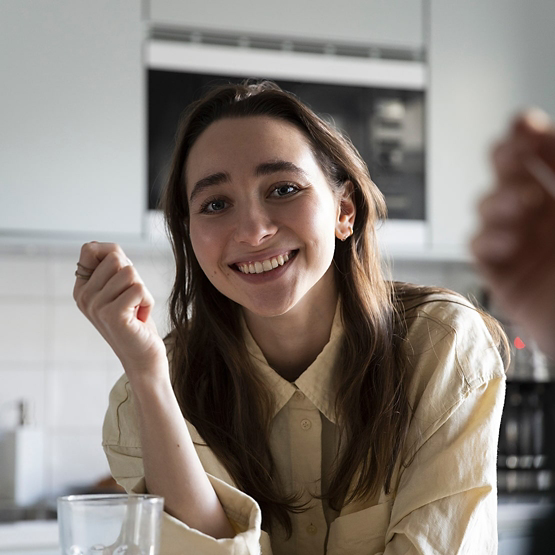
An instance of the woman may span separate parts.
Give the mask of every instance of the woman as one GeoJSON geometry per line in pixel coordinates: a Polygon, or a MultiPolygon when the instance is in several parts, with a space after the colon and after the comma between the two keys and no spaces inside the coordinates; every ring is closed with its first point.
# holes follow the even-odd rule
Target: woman
{"type": "MultiPolygon", "coordinates": [[[[255,85],[227,85],[212,91],[188,109],[179,134],[163,206],[176,260],[176,277],[169,305],[173,330],[163,343],[149,318],[153,299],[119,247],[90,242],[82,248],[74,295],[78,304],[110,344],[122,362],[125,374],[113,389],[104,428],[104,444],[114,477],[129,491],[163,494],[166,508],[162,542],[162,553],[228,553],[321,554],[496,553],[496,446],[504,394],[504,367],[482,317],[462,298],[448,292],[385,281],[381,268],[374,226],[385,217],[385,203],[354,147],[291,95],[268,82],[255,85]]],[[[497,341],[503,336],[492,320],[485,318],[497,341]]]]}

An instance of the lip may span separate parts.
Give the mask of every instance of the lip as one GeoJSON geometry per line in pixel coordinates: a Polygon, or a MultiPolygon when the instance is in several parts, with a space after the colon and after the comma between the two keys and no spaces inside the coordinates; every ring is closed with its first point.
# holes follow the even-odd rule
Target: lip
{"type": "Polygon", "coordinates": [[[297,251],[299,249],[281,249],[283,250],[269,251],[263,252],[251,255],[250,254],[251,258],[246,258],[242,259],[229,263],[229,266],[234,268],[241,264],[248,264],[252,263],[259,262],[287,254],[287,255],[291,256],[292,253],[297,251]]]}
{"type": "MultiPolygon", "coordinates": [[[[294,249],[293,251],[284,251],[292,254],[287,262],[270,271],[263,272],[258,274],[245,274],[239,270],[237,266],[234,265],[230,267],[239,278],[251,284],[259,284],[269,282],[278,279],[286,272],[287,272],[291,265],[295,263],[299,249],[294,249]]],[[[261,260],[266,260],[266,258],[262,258],[261,260]]]]}

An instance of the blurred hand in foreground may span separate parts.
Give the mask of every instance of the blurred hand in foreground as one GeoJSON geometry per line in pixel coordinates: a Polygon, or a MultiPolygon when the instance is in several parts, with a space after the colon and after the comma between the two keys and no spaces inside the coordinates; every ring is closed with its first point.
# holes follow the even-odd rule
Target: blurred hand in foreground
{"type": "Polygon", "coordinates": [[[492,158],[497,182],[492,192],[482,200],[479,206],[481,229],[470,244],[479,269],[491,289],[491,295],[508,317],[523,328],[545,354],[555,359],[555,129],[546,114],[538,110],[530,110],[517,117],[506,135],[494,148],[492,158]]]}

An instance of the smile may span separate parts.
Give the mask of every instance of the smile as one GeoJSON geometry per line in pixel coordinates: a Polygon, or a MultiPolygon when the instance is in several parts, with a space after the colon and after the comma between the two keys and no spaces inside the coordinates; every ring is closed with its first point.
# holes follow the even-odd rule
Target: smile
{"type": "Polygon", "coordinates": [[[272,271],[280,266],[282,266],[295,256],[298,251],[293,251],[268,259],[254,262],[240,263],[235,265],[240,272],[244,274],[259,274],[272,271]]]}

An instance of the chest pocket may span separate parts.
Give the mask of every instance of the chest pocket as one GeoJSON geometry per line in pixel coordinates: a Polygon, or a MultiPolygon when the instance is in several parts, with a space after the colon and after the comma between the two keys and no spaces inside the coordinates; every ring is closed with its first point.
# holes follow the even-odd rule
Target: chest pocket
{"type": "Polygon", "coordinates": [[[391,509],[391,500],[348,515],[338,517],[330,526],[327,550],[327,555],[375,555],[383,552],[385,548],[385,536],[390,521],[391,509]]]}

